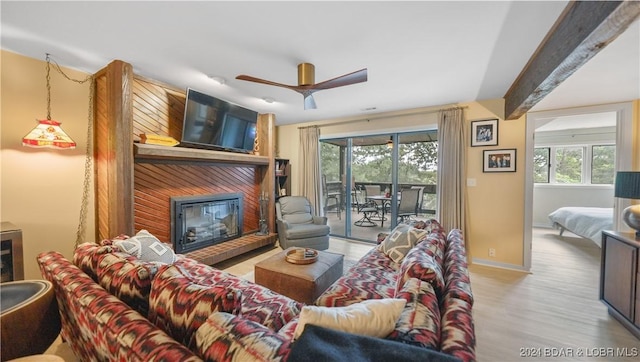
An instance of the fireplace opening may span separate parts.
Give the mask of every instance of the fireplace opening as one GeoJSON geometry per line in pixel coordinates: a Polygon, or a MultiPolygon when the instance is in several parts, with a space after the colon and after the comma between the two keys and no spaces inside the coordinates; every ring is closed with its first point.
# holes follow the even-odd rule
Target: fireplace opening
{"type": "Polygon", "coordinates": [[[238,238],[242,236],[243,195],[239,193],[230,193],[226,194],[219,194],[175,197],[171,197],[171,226],[172,244],[176,253],[184,253],[238,238]]]}

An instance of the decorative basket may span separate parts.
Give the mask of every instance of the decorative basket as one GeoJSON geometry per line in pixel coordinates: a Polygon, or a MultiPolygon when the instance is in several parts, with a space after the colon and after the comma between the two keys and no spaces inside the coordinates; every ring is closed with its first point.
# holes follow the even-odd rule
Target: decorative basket
{"type": "Polygon", "coordinates": [[[318,251],[313,249],[307,248],[293,248],[287,252],[285,258],[287,262],[294,264],[310,264],[316,262],[318,257],[318,251]]]}

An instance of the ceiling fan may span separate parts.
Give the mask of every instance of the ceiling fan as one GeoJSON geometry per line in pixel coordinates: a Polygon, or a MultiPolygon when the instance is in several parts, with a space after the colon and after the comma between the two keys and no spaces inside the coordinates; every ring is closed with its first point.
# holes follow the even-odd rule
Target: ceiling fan
{"type": "Polygon", "coordinates": [[[319,83],[315,83],[315,68],[313,64],[307,63],[302,63],[298,65],[298,85],[288,85],[261,79],[246,75],[238,75],[236,79],[254,82],[269,85],[287,88],[295,91],[303,95],[304,99],[304,109],[317,109],[316,105],[312,95],[316,91],[340,87],[367,81],[367,70],[366,68],[350,73],[328,80],[319,83]]]}

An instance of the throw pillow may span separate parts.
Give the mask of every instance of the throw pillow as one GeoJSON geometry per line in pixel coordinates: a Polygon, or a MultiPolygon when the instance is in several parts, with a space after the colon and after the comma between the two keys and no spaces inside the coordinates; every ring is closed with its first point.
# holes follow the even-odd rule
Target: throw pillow
{"type": "Polygon", "coordinates": [[[155,262],[159,262],[171,264],[175,261],[175,254],[171,248],[166,244],[162,242],[146,230],[140,230],[136,235],[130,238],[122,240],[114,240],[112,243],[123,251],[132,255],[144,261],[155,262]]]}
{"type": "Polygon", "coordinates": [[[297,339],[302,333],[306,324],[311,324],[351,333],[381,338],[385,337],[391,333],[394,329],[397,321],[406,303],[406,299],[395,299],[387,298],[385,299],[375,299],[367,300],[344,307],[332,307],[304,306],[301,311],[298,324],[294,332],[294,339],[297,339]]]}
{"type": "Polygon", "coordinates": [[[381,251],[395,262],[398,263],[402,262],[407,253],[415,246],[422,237],[428,234],[427,230],[417,229],[405,224],[399,224],[384,240],[379,246],[381,251]]]}

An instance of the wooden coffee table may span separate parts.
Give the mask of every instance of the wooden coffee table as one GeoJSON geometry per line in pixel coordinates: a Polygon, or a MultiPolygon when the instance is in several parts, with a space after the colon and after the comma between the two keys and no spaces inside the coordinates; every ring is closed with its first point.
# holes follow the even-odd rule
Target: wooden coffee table
{"type": "Polygon", "coordinates": [[[288,249],[255,264],[255,282],[274,291],[306,304],[311,304],[335,281],[342,276],[343,270],[343,255],[322,251],[318,251],[318,257],[317,261],[311,264],[294,264],[284,260],[288,249]]]}

